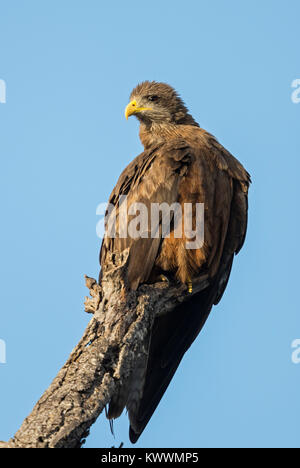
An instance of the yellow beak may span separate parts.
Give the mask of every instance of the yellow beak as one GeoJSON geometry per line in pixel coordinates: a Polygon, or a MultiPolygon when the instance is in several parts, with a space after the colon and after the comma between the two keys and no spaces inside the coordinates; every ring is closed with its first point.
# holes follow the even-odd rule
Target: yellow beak
{"type": "Polygon", "coordinates": [[[127,120],[130,116],[138,113],[145,110],[151,110],[151,108],[143,107],[138,107],[137,101],[136,100],[132,100],[127,106],[125,110],[125,116],[127,120]]]}

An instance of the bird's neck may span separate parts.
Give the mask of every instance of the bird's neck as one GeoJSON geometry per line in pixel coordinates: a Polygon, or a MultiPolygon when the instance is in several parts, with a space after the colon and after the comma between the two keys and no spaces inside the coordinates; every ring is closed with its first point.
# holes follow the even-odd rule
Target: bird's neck
{"type": "Polygon", "coordinates": [[[157,123],[153,122],[149,123],[141,122],[140,129],[139,133],[140,139],[145,149],[147,149],[154,145],[157,145],[174,138],[182,137],[182,133],[183,129],[187,126],[199,126],[192,116],[188,115],[184,121],[180,124],[170,123],[172,122],[157,123]]]}

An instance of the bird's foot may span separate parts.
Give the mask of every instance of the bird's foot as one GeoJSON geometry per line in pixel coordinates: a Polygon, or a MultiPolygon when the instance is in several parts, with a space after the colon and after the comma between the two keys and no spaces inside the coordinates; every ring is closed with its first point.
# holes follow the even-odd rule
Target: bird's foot
{"type": "Polygon", "coordinates": [[[193,288],[192,281],[188,281],[187,283],[188,293],[191,294],[192,294],[193,290],[193,288]]]}

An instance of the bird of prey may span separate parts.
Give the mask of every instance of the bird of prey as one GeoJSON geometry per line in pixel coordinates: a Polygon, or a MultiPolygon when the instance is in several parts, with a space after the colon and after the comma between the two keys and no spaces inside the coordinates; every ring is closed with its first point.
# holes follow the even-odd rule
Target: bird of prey
{"type": "MultiPolygon", "coordinates": [[[[212,135],[200,127],[189,112],[182,99],[172,87],[164,83],[147,81],[137,85],[132,92],[125,112],[126,118],[135,115],[140,123],[140,138],[145,150],[132,161],[122,173],[108,201],[116,207],[122,196],[128,197],[128,205],[137,202],[149,207],[153,204],[176,203],[184,208],[184,204],[204,204],[204,240],[198,248],[188,249],[185,233],[180,237],[175,235],[176,224],[174,220],[168,237],[162,235],[161,217],[157,222],[156,235],[137,238],[129,236],[104,237],[100,254],[100,264],[103,269],[109,261],[109,253],[121,252],[129,248],[128,281],[131,289],[136,290],[140,285],[160,278],[180,284],[186,284],[189,299],[171,312],[163,315],[157,314],[151,332],[148,359],[143,368],[136,370],[129,389],[124,394],[113,397],[109,405],[108,419],[118,418],[126,406],[130,422],[129,436],[132,443],[136,442],[145,428],[168,386],[185,353],[198,335],[206,321],[213,306],[220,301],[228,282],[234,257],[243,246],[247,228],[248,192],[250,176],[238,160],[231,155],[212,135]],[[205,275],[208,279],[206,288],[192,295],[193,282],[205,275]]],[[[192,218],[196,214],[193,207],[192,218]]]]}

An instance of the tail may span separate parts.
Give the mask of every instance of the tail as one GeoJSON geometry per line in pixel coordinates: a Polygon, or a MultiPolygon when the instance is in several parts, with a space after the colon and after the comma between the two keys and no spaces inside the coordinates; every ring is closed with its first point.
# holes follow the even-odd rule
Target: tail
{"type": "Polygon", "coordinates": [[[160,401],[168,387],[185,353],[189,348],[203,327],[208,317],[212,307],[212,296],[210,288],[209,288],[192,297],[189,301],[182,304],[168,314],[156,317],[153,327],[146,376],[142,394],[137,407],[128,407],[130,425],[129,436],[132,443],[136,443],[152,416],[160,401]]]}

